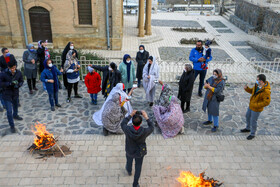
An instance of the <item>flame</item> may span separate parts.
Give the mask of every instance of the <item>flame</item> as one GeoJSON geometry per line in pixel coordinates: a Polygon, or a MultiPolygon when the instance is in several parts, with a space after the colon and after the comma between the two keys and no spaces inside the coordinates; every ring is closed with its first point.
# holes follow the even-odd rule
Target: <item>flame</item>
{"type": "Polygon", "coordinates": [[[177,181],[180,182],[182,187],[213,187],[212,185],[214,181],[205,180],[203,177],[204,173],[200,173],[199,176],[200,177],[197,177],[189,171],[181,171],[180,175],[181,176],[177,178],[177,181]]]}
{"type": "Polygon", "coordinates": [[[36,135],[34,139],[34,143],[36,146],[35,150],[36,149],[47,149],[55,145],[55,140],[53,134],[49,133],[46,129],[46,125],[38,122],[35,124],[36,131],[32,130],[35,135],[36,135]]]}

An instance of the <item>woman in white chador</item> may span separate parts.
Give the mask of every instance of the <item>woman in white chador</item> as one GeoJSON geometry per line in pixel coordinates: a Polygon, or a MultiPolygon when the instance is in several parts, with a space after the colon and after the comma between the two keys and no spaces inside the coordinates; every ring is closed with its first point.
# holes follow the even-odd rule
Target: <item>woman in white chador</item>
{"type": "Polygon", "coordinates": [[[144,67],[143,72],[143,85],[146,95],[146,99],[150,104],[150,106],[153,106],[154,99],[156,87],[156,85],[155,81],[158,81],[159,77],[159,67],[157,63],[156,64],[156,59],[154,56],[150,56],[148,59],[148,61],[144,67]]]}
{"type": "Polygon", "coordinates": [[[124,87],[124,84],[122,83],[118,83],[112,90],[104,103],[101,109],[94,113],[93,115],[93,119],[97,125],[102,126],[103,126],[102,118],[102,114],[104,110],[106,103],[111,100],[113,95],[116,93],[118,93],[121,97],[121,102],[126,102],[123,105],[124,108],[126,109],[127,113],[125,117],[127,117],[133,110],[132,106],[131,105],[130,101],[126,101],[126,100],[132,93],[135,88],[132,89],[129,94],[127,94],[123,91],[124,87]]]}

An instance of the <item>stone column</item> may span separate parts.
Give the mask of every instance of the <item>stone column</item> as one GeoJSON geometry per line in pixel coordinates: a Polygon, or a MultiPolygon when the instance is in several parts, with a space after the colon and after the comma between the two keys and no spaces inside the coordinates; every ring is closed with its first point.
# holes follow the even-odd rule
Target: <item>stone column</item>
{"type": "Polygon", "coordinates": [[[138,36],[140,37],[144,37],[144,31],[145,33],[144,28],[144,0],[139,0],[139,5],[138,20],[138,25],[139,31],[138,36]]]}
{"type": "Polygon", "coordinates": [[[152,35],[151,26],[151,21],[152,5],[152,0],[146,0],[146,16],[145,25],[146,33],[144,34],[148,35],[152,35]]]}

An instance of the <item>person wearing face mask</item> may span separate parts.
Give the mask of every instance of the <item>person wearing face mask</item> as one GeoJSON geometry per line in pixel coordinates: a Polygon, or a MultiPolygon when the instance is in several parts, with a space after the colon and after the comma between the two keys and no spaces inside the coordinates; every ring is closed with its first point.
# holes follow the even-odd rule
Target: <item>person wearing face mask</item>
{"type": "Polygon", "coordinates": [[[211,125],[213,122],[214,119],[214,126],[211,130],[212,132],[216,132],[219,126],[219,106],[221,101],[219,101],[218,97],[222,95],[225,83],[224,78],[223,80],[222,71],[219,69],[217,69],[213,71],[213,76],[210,77],[206,82],[204,86],[205,89],[207,90],[204,99],[202,108],[205,113],[207,108],[208,116],[208,121],[207,121],[202,124],[207,125],[211,125]]]}
{"type": "Polygon", "coordinates": [[[193,88],[194,83],[195,79],[195,73],[193,69],[191,64],[185,64],[185,67],[182,75],[179,82],[179,86],[178,99],[181,100],[181,108],[184,113],[186,113],[190,111],[190,104],[193,88]],[[186,110],[185,107],[185,103],[186,105],[186,110]]]}
{"type": "MultiPolygon", "coordinates": [[[[73,42],[69,42],[64,49],[61,57],[61,67],[63,68],[65,63],[67,54],[70,51],[68,50],[73,50],[76,54],[76,58],[79,59],[79,55],[77,51],[74,46],[74,43],[73,42]]],[[[63,83],[65,88],[67,89],[68,83],[67,79],[67,75],[66,72],[63,72],[63,83]]]]}
{"type": "Polygon", "coordinates": [[[103,76],[102,81],[102,95],[105,97],[103,98],[107,98],[112,89],[119,83],[121,82],[121,74],[119,70],[117,69],[117,65],[113,62],[111,62],[108,66],[90,65],[88,65],[92,68],[102,72],[103,76]]]}
{"type": "Polygon", "coordinates": [[[46,68],[44,67],[45,55],[45,42],[41,40],[38,41],[38,42],[37,57],[38,55],[39,65],[39,73],[43,73],[41,72],[46,68]]]}
{"type": "Polygon", "coordinates": [[[210,58],[205,59],[203,56],[205,55],[203,53],[204,49],[202,45],[203,42],[200,40],[198,40],[196,44],[196,48],[193,48],[190,53],[189,58],[189,60],[193,62],[193,68],[195,72],[195,78],[199,75],[200,75],[199,79],[200,77],[198,92],[198,96],[201,97],[203,96],[202,91],[203,86],[205,77],[207,73],[208,65],[208,64],[212,59],[211,53],[209,57],[210,58]]]}
{"type": "Polygon", "coordinates": [[[99,74],[92,68],[89,65],[88,68],[89,73],[85,76],[85,80],[84,81],[87,88],[87,90],[90,95],[91,99],[91,103],[95,105],[97,105],[97,96],[99,91],[100,93],[101,89],[101,78],[99,74]]]}
{"type": "Polygon", "coordinates": [[[1,51],[3,55],[0,58],[0,71],[3,72],[8,68],[8,64],[11,60],[12,61],[16,64],[17,67],[17,62],[14,56],[14,55],[9,52],[9,49],[4,47],[1,51]]]}
{"type": "Polygon", "coordinates": [[[264,108],[265,107],[269,105],[271,100],[271,89],[270,85],[268,81],[266,81],[266,77],[263,73],[257,76],[256,84],[251,88],[246,84],[244,87],[245,91],[251,94],[249,106],[246,115],[246,128],[242,129],[241,132],[244,133],[249,133],[250,131],[250,135],[246,138],[251,141],[255,136],[257,129],[257,121],[260,115],[264,108]]]}
{"type": "Polygon", "coordinates": [[[33,90],[37,91],[38,90],[36,87],[37,68],[37,64],[36,64],[38,59],[36,50],[34,49],[34,45],[32,44],[30,44],[26,47],[28,47],[28,51],[27,49],[23,54],[24,70],[25,77],[26,76],[29,89],[29,93],[32,94],[33,94],[33,90]]]}
{"type": "Polygon", "coordinates": [[[14,61],[10,61],[8,64],[8,68],[0,75],[0,87],[3,88],[2,96],[6,107],[7,115],[12,134],[16,132],[14,121],[14,119],[17,120],[23,120],[18,114],[18,107],[19,101],[18,103],[19,95],[19,88],[22,86],[24,81],[23,78],[21,71],[20,71],[16,69],[16,65],[14,61]]]}
{"type": "Polygon", "coordinates": [[[137,68],[136,77],[138,81],[138,87],[142,86],[141,85],[141,81],[143,77],[142,78],[143,74],[143,69],[145,65],[147,62],[149,56],[149,52],[145,50],[145,49],[144,45],[140,45],[139,48],[139,50],[136,55],[137,68]]]}
{"type": "Polygon", "coordinates": [[[44,69],[41,74],[41,81],[45,83],[45,86],[49,96],[49,101],[51,106],[51,110],[54,111],[55,111],[55,106],[60,107],[62,107],[61,106],[58,101],[58,90],[59,85],[58,80],[58,75],[62,75],[63,70],[61,68],[60,72],[54,64],[53,66],[53,63],[51,59],[48,59],[44,61],[44,69]]]}
{"type": "Polygon", "coordinates": [[[123,58],[123,62],[119,65],[119,71],[121,72],[122,78],[122,82],[125,86],[124,92],[128,91],[128,94],[133,86],[133,83],[136,79],[135,72],[135,68],[134,64],[131,60],[131,59],[130,55],[126,54],[123,58]]]}

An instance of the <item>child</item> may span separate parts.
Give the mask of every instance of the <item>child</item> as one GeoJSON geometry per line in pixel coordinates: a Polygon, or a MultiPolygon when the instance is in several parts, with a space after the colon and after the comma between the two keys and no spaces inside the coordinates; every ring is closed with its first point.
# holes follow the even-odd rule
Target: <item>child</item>
{"type": "Polygon", "coordinates": [[[87,90],[90,95],[92,102],[92,104],[97,105],[97,95],[101,90],[101,78],[99,74],[92,68],[89,65],[88,68],[89,73],[86,75],[85,80],[85,84],[87,88],[87,90]]]}
{"type": "MultiPolygon", "coordinates": [[[[203,52],[203,58],[207,59],[206,60],[210,58],[211,56],[211,51],[212,51],[210,47],[210,45],[213,43],[211,41],[207,40],[205,44],[205,46],[203,52]]],[[[202,63],[201,69],[202,68],[203,70],[207,70],[208,68],[205,63],[202,63]]]]}

